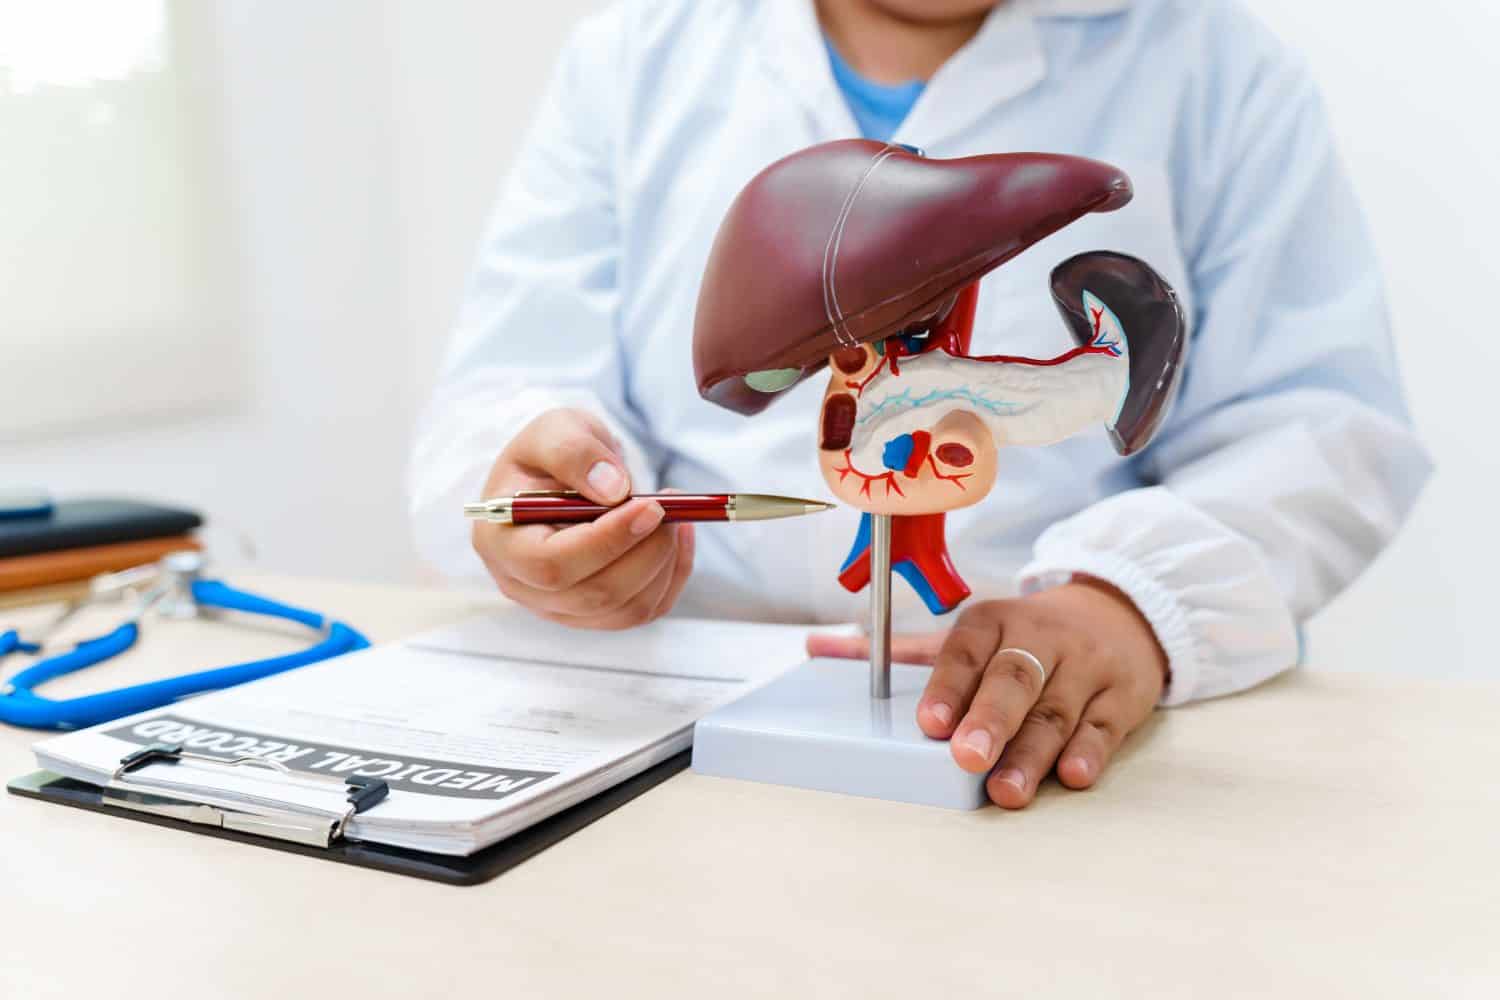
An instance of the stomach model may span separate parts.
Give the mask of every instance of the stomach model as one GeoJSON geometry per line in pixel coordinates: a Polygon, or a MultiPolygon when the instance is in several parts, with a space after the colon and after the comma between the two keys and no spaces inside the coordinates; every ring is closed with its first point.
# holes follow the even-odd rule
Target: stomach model
{"type": "Polygon", "coordinates": [[[893,514],[891,567],[909,583],[935,615],[953,610],[971,592],[954,567],[945,542],[945,512],[979,503],[993,488],[999,469],[999,448],[1005,445],[1046,446],[1061,441],[1093,425],[1117,426],[1131,396],[1130,340],[1120,318],[1103,298],[1086,288],[1078,292],[1077,311],[1087,322],[1084,343],[1048,360],[1004,355],[975,356],[968,353],[979,286],[973,283],[960,292],[950,312],[932,330],[839,349],[829,357],[830,378],[822,405],[819,432],[819,466],[836,497],[864,512],[853,547],[840,570],[840,583],[855,593],[869,583],[870,514],[893,514]]]}
{"type": "Polygon", "coordinates": [[[819,464],[829,485],[841,499],[868,512],[895,514],[938,513],[970,505],[984,497],[996,479],[998,445],[1049,445],[1091,426],[1111,423],[1124,401],[1129,379],[1127,348],[1116,316],[1090,292],[1083,304],[1095,321],[1091,343],[1047,360],[1005,356],[971,356],[965,351],[968,331],[956,329],[955,318],[970,319],[975,295],[970,285],[938,335],[901,338],[839,350],[830,360],[832,375],[823,401],[819,464]]]}

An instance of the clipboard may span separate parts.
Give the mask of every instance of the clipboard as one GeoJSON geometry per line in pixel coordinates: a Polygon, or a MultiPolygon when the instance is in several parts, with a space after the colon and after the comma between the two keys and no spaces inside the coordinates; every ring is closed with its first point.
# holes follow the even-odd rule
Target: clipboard
{"type": "MultiPolygon", "coordinates": [[[[452,885],[469,886],[489,881],[556,844],[688,767],[692,755],[689,749],[521,831],[467,856],[446,855],[343,839],[341,822],[324,844],[224,827],[201,812],[198,819],[184,818],[201,809],[213,814],[212,808],[180,798],[152,796],[178,816],[112,804],[103,787],[40,770],[11,780],[6,786],[10,794],[256,846],[452,885]]],[[[350,815],[358,811],[359,799],[376,801],[384,794],[383,781],[350,786],[350,815]]],[[[149,748],[157,759],[173,748],[149,748]]],[[[137,763],[153,759],[148,754],[137,763]]]]}

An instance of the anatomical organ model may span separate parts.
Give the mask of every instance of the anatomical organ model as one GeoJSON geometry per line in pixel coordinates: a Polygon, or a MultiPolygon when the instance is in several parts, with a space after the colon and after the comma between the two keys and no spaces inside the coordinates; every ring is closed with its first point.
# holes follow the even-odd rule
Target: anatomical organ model
{"type": "Polygon", "coordinates": [[[1100,423],[1123,456],[1145,447],[1161,422],[1180,376],[1186,333],[1175,294],[1149,266],[1129,256],[1101,250],[1072,257],[1052,270],[1051,294],[1076,346],[1052,358],[970,354],[980,277],[1086,213],[1119,210],[1132,196],[1128,177],[1107,163],[1073,157],[1025,152],[936,161],[908,147],[851,139],[815,146],[773,163],[745,186],[720,228],[706,269],[695,322],[694,359],[700,392],[708,400],[749,415],[760,411],[783,391],[828,365],[830,375],[817,430],[820,468],[834,494],[863,513],[859,533],[839,580],[856,592],[872,580],[872,540],[875,560],[905,577],[934,613],[948,612],[969,594],[946,552],[945,512],[978,503],[995,484],[1003,445],[1049,445],[1100,423]]]}

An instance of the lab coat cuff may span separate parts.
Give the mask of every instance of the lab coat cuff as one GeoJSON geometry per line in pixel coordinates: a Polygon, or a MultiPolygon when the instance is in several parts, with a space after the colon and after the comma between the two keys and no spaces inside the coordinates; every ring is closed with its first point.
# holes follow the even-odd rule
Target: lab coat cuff
{"type": "Polygon", "coordinates": [[[1202,661],[1190,624],[1186,608],[1172,591],[1150,575],[1140,565],[1117,553],[1069,543],[1053,543],[1018,572],[1017,579],[1020,593],[1029,594],[1058,585],[1079,574],[1095,577],[1114,586],[1128,597],[1148,622],[1168,658],[1169,678],[1159,703],[1165,707],[1189,702],[1198,684],[1202,661]]]}

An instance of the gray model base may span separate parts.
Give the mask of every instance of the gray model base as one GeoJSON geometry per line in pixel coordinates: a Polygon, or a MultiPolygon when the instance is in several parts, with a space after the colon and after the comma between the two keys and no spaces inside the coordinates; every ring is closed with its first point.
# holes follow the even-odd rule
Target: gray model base
{"type": "Polygon", "coordinates": [[[893,665],[890,700],[876,701],[869,696],[869,669],[856,661],[819,659],[799,666],[781,678],[700,720],[695,727],[692,767],[698,773],[956,809],[973,809],[985,804],[984,776],[964,772],[951,758],[948,742],[927,738],[917,727],[914,708],[930,673],[927,668],[893,665]]]}

